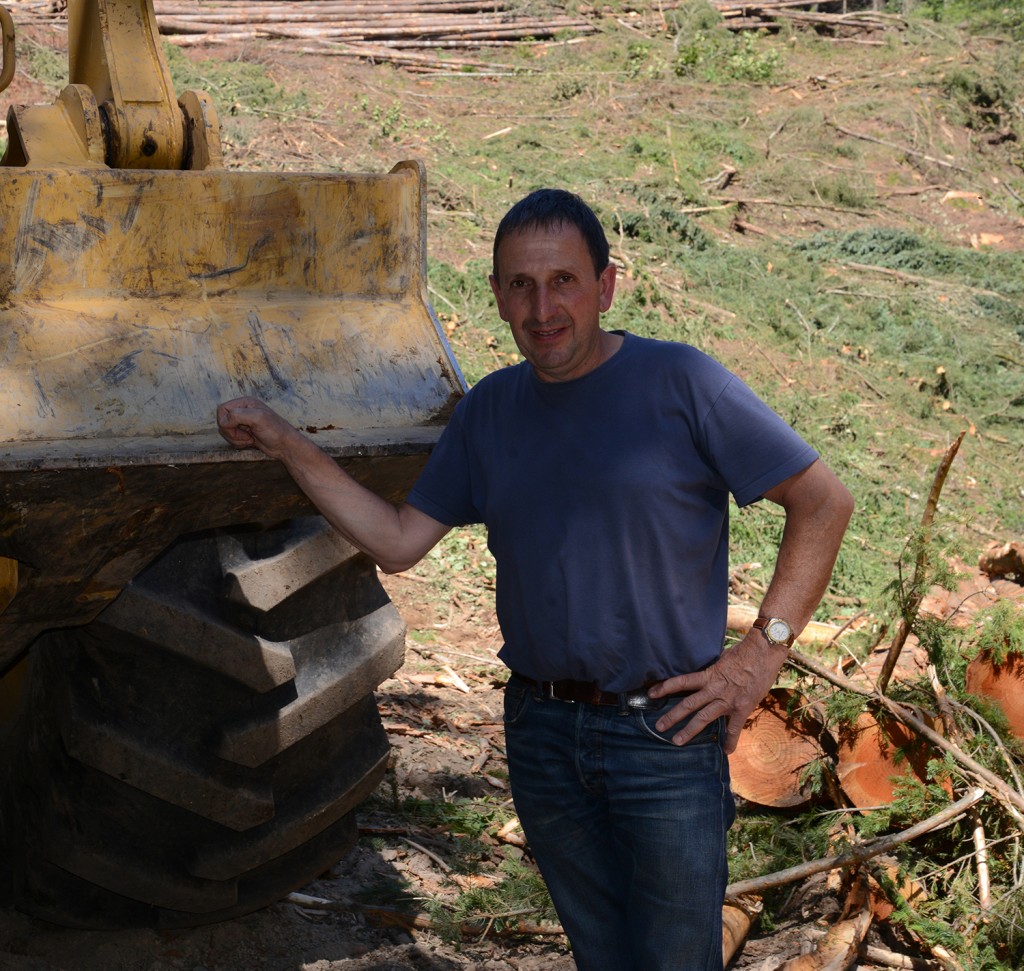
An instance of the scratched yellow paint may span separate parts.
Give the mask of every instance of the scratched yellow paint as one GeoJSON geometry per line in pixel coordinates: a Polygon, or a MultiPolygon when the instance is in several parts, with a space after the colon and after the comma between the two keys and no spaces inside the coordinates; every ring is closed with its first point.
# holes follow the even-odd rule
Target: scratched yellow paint
{"type": "Polygon", "coordinates": [[[426,264],[422,231],[423,173],[417,164],[405,163],[382,175],[302,175],[275,173],[114,171],[106,168],[40,169],[0,168],[0,339],[5,349],[0,386],[0,442],[148,435],[188,435],[208,431],[216,403],[247,392],[269,400],[298,424],[357,428],[409,426],[430,421],[460,389],[459,380],[426,298],[426,264]]]}

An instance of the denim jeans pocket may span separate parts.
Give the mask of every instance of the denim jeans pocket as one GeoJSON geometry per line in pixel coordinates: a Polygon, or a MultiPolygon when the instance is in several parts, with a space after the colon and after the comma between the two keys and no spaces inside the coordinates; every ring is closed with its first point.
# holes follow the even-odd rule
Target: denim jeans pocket
{"type": "MultiPolygon", "coordinates": [[[[660,717],[665,713],[665,709],[657,710],[649,710],[639,709],[634,711],[633,716],[642,733],[648,737],[672,745],[672,738],[686,723],[688,719],[673,725],[666,732],[659,732],[655,726],[660,717]]],[[[724,732],[724,721],[721,717],[711,722],[687,743],[685,747],[718,743],[724,732]]]]}
{"type": "Polygon", "coordinates": [[[509,680],[505,687],[504,702],[504,722],[506,726],[515,725],[523,719],[531,699],[532,689],[517,678],[513,676],[509,680]]]}

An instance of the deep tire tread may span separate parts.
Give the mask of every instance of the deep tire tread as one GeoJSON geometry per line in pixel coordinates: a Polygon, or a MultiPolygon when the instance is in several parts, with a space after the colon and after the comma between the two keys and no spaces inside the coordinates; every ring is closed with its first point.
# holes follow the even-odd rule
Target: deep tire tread
{"type": "Polygon", "coordinates": [[[143,572],[112,606],[87,628],[44,635],[33,647],[25,709],[4,741],[9,751],[7,792],[19,798],[0,797],[1,849],[11,862],[8,891],[19,906],[39,916],[75,926],[183,926],[220,920],[256,909],[307,882],[340,858],[356,838],[353,811],[382,778],[388,750],[372,691],[401,664],[405,628],[380,586],[374,566],[316,518],[265,531],[248,528],[184,538],[143,572]]]}

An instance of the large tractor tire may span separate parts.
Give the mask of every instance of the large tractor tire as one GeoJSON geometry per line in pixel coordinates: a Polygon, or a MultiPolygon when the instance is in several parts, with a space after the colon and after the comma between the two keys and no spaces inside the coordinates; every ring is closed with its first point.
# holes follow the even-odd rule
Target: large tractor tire
{"type": "Polygon", "coordinates": [[[353,809],[374,790],[384,771],[389,749],[372,693],[401,664],[405,629],[368,559],[349,546],[318,517],[267,530],[243,529],[185,537],[163,554],[88,626],[45,634],[31,647],[28,676],[4,735],[0,765],[0,843],[7,901],[41,918],[77,927],[186,926],[218,921],[258,909],[318,876],[343,856],[358,837],[353,809]]]}

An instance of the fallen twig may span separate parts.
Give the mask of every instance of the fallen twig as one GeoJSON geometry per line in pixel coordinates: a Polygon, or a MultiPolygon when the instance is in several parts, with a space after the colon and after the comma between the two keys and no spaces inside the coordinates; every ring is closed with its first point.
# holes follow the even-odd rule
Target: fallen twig
{"type": "Polygon", "coordinates": [[[450,872],[451,868],[439,855],[431,851],[419,843],[407,837],[402,837],[403,841],[435,862],[441,868],[443,872],[450,872]]]}
{"type": "Polygon", "coordinates": [[[903,971],[931,971],[937,966],[935,962],[926,959],[914,957],[894,952],[876,945],[867,945],[863,950],[863,955],[866,960],[874,964],[903,971]]]}
{"type": "Polygon", "coordinates": [[[830,211],[865,216],[869,216],[875,214],[869,210],[849,208],[820,203],[800,202],[793,202],[767,198],[755,198],[720,196],[711,196],[710,198],[716,201],[744,206],[745,205],[766,205],[775,207],[809,209],[830,211]]]}
{"type": "Polygon", "coordinates": [[[909,147],[900,145],[847,129],[827,119],[825,124],[848,136],[894,149],[913,156],[921,158],[929,162],[964,173],[969,174],[969,170],[953,163],[935,157],[909,147]]]}
{"type": "Polygon", "coordinates": [[[844,853],[803,863],[783,870],[730,884],[726,887],[726,899],[730,900],[745,894],[754,894],[800,880],[819,873],[860,863],[891,850],[897,846],[940,828],[954,821],[984,798],[985,790],[979,787],[972,790],[959,800],[932,816],[900,832],[877,838],[854,847],[844,853]]]}
{"type": "Polygon", "coordinates": [[[1012,300],[1004,294],[989,290],[975,287],[955,281],[939,280],[875,265],[852,262],[845,262],[839,265],[844,268],[890,276],[902,282],[906,282],[945,288],[954,288],[981,295],[993,297],[1008,301],[1012,300]]]}

